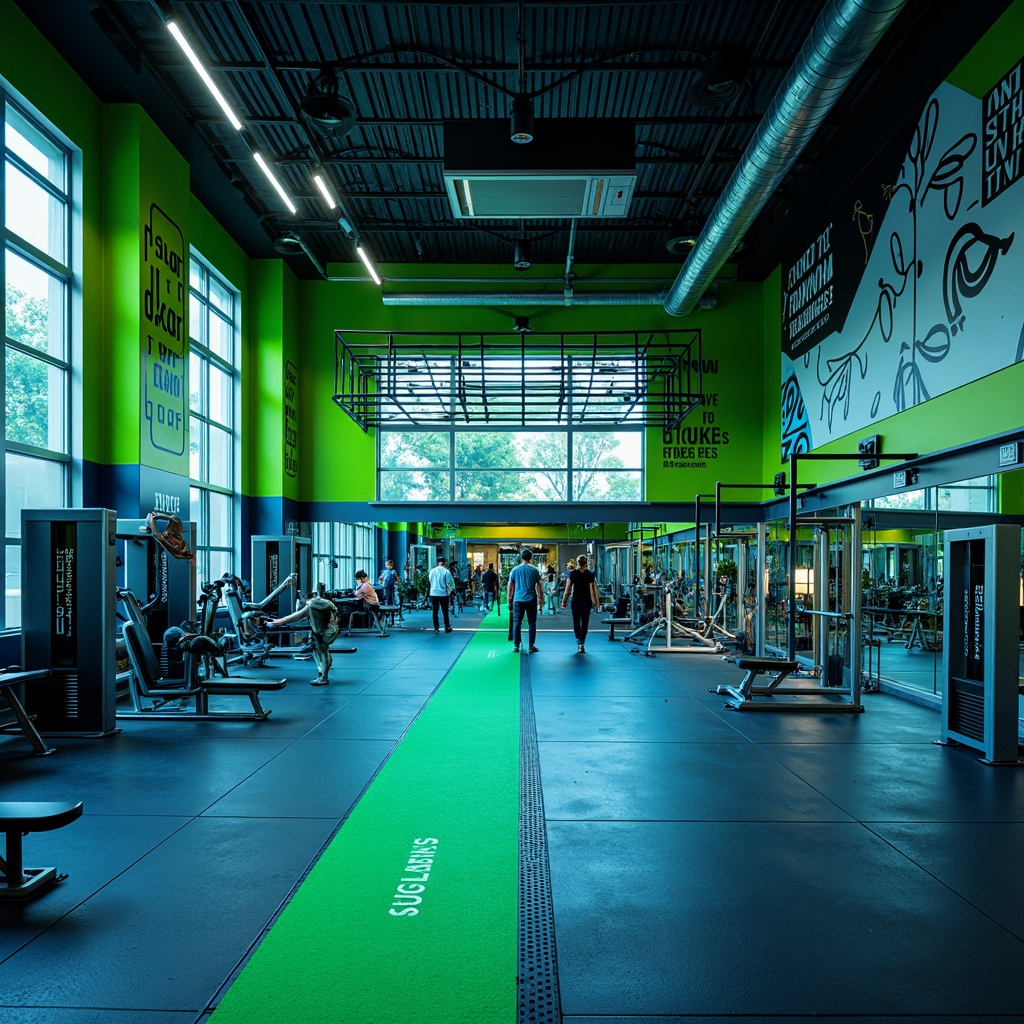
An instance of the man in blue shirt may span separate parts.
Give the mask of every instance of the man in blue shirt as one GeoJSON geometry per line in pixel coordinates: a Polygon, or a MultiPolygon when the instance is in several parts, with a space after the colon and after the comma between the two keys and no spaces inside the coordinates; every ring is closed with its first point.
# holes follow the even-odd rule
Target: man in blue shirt
{"type": "Polygon", "coordinates": [[[538,607],[543,598],[540,573],[532,563],[532,549],[524,548],[521,553],[521,563],[509,572],[507,597],[512,619],[514,651],[519,653],[522,640],[521,621],[525,613],[528,621],[528,631],[529,653],[539,650],[535,645],[538,607]]]}

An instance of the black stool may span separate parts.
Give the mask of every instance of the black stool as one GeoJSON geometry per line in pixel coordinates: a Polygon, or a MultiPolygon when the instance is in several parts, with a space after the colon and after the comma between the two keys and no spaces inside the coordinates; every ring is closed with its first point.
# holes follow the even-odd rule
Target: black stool
{"type": "Polygon", "coordinates": [[[5,858],[0,858],[0,901],[31,899],[47,885],[64,879],[66,875],[57,875],[55,868],[24,868],[22,853],[22,836],[30,832],[51,831],[62,827],[81,817],[83,803],[54,802],[0,802],[0,830],[6,834],[5,858]]]}

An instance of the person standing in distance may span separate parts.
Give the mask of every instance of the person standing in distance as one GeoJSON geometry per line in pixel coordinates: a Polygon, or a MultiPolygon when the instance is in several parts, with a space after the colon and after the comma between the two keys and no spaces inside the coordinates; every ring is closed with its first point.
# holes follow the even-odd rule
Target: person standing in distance
{"type": "Polygon", "coordinates": [[[574,632],[578,646],[578,653],[585,653],[585,642],[589,626],[589,620],[592,608],[599,606],[599,599],[597,591],[595,574],[587,568],[588,562],[586,555],[580,555],[576,561],[576,568],[570,572],[561,604],[563,608],[569,603],[574,632]]]}
{"type": "Polygon", "coordinates": [[[495,572],[493,563],[488,563],[488,569],[481,575],[481,584],[483,596],[483,607],[485,612],[489,611],[496,600],[499,592],[499,578],[497,573],[495,572]]]}
{"type": "Polygon", "coordinates": [[[537,629],[537,616],[539,604],[544,601],[540,573],[532,563],[532,550],[524,547],[520,556],[522,562],[510,571],[507,596],[510,610],[513,633],[514,651],[519,653],[522,641],[522,619],[525,613],[528,623],[528,634],[529,652],[533,653],[539,651],[535,644],[537,629]]]}
{"type": "Polygon", "coordinates": [[[387,606],[396,604],[397,581],[398,576],[392,559],[388,558],[383,569],[379,575],[379,582],[384,592],[384,602],[387,606]]]}
{"type": "Polygon", "coordinates": [[[433,625],[435,634],[439,632],[439,608],[443,613],[444,626],[446,634],[452,632],[449,611],[450,596],[455,590],[454,580],[446,565],[446,559],[442,556],[438,556],[436,565],[429,573],[429,594],[432,610],[433,625]]]}

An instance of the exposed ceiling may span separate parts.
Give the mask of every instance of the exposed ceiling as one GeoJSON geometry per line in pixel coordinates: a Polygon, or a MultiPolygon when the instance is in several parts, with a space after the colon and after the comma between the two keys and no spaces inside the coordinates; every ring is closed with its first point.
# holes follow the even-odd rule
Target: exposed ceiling
{"type": "MultiPolygon", "coordinates": [[[[193,190],[253,256],[275,256],[274,240],[298,235],[287,261],[300,276],[313,277],[330,262],[354,262],[353,231],[379,264],[505,264],[511,279],[513,261],[564,265],[571,244],[575,264],[680,263],[703,226],[824,6],[823,0],[677,0],[666,2],[415,2],[365,3],[258,0],[16,0],[24,11],[104,102],[139,102],[191,162],[193,190]],[[551,216],[460,219],[453,210],[443,179],[446,123],[481,118],[481,151],[492,127],[505,146],[517,94],[534,116],[534,143],[539,147],[560,131],[548,119],[567,119],[600,144],[608,126],[627,118],[637,179],[625,215],[598,219],[551,216]],[[176,19],[246,129],[232,127],[167,30],[165,18],[176,19]],[[351,121],[325,131],[299,109],[310,92],[340,97],[339,118],[350,107],[351,121]],[[252,158],[254,149],[263,153],[297,207],[291,214],[252,158]],[[343,202],[345,225],[326,206],[311,177],[319,164],[330,190],[343,202]]],[[[905,6],[756,219],[735,256],[739,277],[759,280],[775,266],[798,220],[797,205],[837,188],[837,175],[853,175],[866,130],[881,141],[911,113],[963,52],[1007,5],[1007,0],[914,0],[905,6]]]]}

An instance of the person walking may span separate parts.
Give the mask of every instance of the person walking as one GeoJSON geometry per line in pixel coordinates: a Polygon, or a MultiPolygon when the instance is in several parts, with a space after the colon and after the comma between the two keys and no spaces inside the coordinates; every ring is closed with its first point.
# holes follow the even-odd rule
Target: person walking
{"type": "Polygon", "coordinates": [[[446,565],[446,559],[442,556],[438,556],[436,566],[428,573],[429,583],[429,596],[432,609],[434,632],[439,634],[439,609],[443,614],[444,628],[446,633],[452,632],[449,609],[450,596],[455,590],[454,580],[446,565]]]}
{"type": "Polygon", "coordinates": [[[309,685],[320,686],[329,685],[329,673],[332,663],[330,644],[338,636],[339,630],[337,607],[330,599],[326,598],[324,584],[320,583],[317,592],[309,592],[305,604],[291,614],[269,621],[268,627],[283,626],[308,617],[310,625],[310,633],[313,644],[312,655],[318,670],[318,677],[309,685]]]}
{"type": "Polygon", "coordinates": [[[489,563],[486,571],[484,571],[481,577],[481,584],[483,596],[483,607],[485,612],[489,611],[496,600],[498,596],[499,588],[499,578],[497,573],[495,572],[493,563],[489,563]]]}
{"type": "Polygon", "coordinates": [[[546,594],[546,609],[552,616],[558,613],[558,599],[559,587],[554,567],[549,566],[548,569],[547,579],[544,585],[544,589],[546,594]]]}
{"type": "Polygon", "coordinates": [[[588,559],[584,554],[576,559],[576,568],[570,572],[561,604],[563,608],[569,605],[573,626],[573,630],[578,646],[578,653],[585,653],[585,642],[588,631],[590,615],[593,608],[599,606],[599,600],[596,583],[596,576],[588,567],[588,559]]]}
{"type": "Polygon", "coordinates": [[[525,613],[528,623],[528,647],[529,653],[537,652],[536,641],[538,608],[543,599],[541,574],[532,563],[533,551],[528,547],[523,549],[520,556],[521,562],[509,574],[507,595],[511,618],[512,636],[515,652],[519,653],[522,642],[522,620],[525,613]]]}

